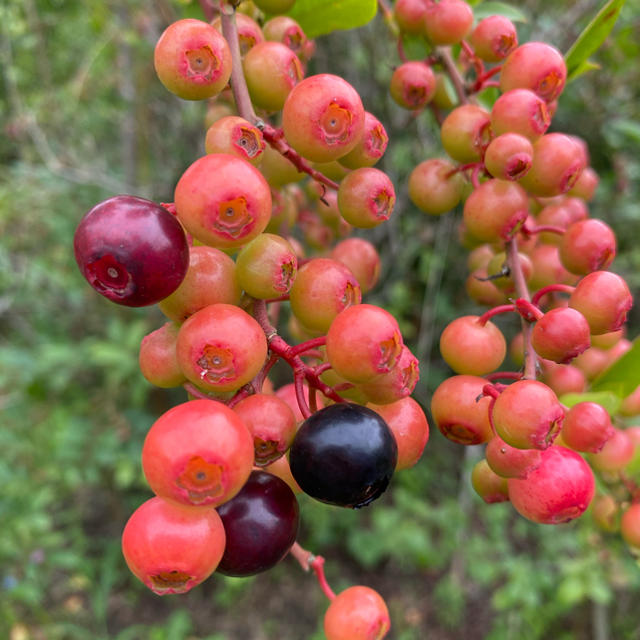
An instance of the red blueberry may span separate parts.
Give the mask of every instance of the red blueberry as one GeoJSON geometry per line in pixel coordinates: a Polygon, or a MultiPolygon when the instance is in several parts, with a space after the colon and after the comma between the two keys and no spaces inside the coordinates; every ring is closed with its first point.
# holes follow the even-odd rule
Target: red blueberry
{"type": "Polygon", "coordinates": [[[327,162],[338,159],[351,151],[362,138],[364,131],[364,109],[360,97],[355,89],[340,77],[329,74],[319,74],[306,78],[296,85],[287,97],[283,109],[282,121],[285,137],[294,149],[307,159],[318,162],[327,162]]]}
{"type": "Polygon", "coordinates": [[[225,545],[225,532],[221,519],[215,510],[189,507],[154,497],[142,504],[130,517],[122,535],[122,551],[129,568],[135,576],[158,595],[186,592],[207,578],[216,568],[223,554],[225,545]]]}
{"type": "Polygon", "coordinates": [[[494,472],[488,464],[486,459],[482,459],[474,465],[471,475],[471,480],[472,486],[476,492],[487,504],[491,504],[508,501],[509,497],[506,478],[500,476],[494,472]]]}
{"type": "Polygon", "coordinates": [[[189,100],[201,100],[217,95],[226,86],[231,74],[231,55],[229,47],[221,33],[208,23],[194,19],[184,19],[173,23],[164,31],[156,45],[154,55],[154,65],[159,78],[166,88],[180,97],[189,100]]]}
{"type": "Polygon", "coordinates": [[[214,400],[198,399],[175,406],[160,417],[152,426],[145,439],[142,452],[142,464],[146,479],[154,492],[161,497],[187,505],[216,506],[233,497],[245,483],[252,469],[254,457],[254,448],[251,434],[240,417],[225,405],[214,400]]]}
{"type": "Polygon", "coordinates": [[[154,202],[133,196],[119,195],[108,199],[96,205],[83,216],[74,234],[74,249],[76,261],[83,276],[96,291],[113,302],[127,306],[137,307],[155,304],[175,291],[184,279],[189,262],[189,249],[183,229],[179,223],[165,208],[154,202]]]}
{"type": "Polygon", "coordinates": [[[429,438],[429,426],[424,412],[418,403],[413,398],[405,397],[392,403],[383,405],[368,403],[367,407],[371,408],[383,418],[394,435],[398,448],[398,458],[395,471],[413,467],[421,457],[429,438]]]}
{"type": "Polygon", "coordinates": [[[562,430],[562,437],[565,444],[576,451],[598,453],[614,432],[609,415],[605,408],[595,402],[585,401],[577,404],[570,408],[565,417],[562,430]]]}
{"type": "Polygon", "coordinates": [[[533,380],[520,380],[511,384],[501,392],[497,398],[493,407],[492,416],[494,426],[498,435],[510,445],[522,449],[545,449],[550,446],[560,430],[564,416],[564,412],[555,394],[546,384],[533,380]]]}
{"type": "Polygon", "coordinates": [[[440,350],[443,358],[456,373],[480,376],[494,371],[500,367],[506,354],[506,342],[502,333],[495,324],[489,321],[483,323],[479,322],[479,316],[461,316],[447,325],[440,337],[440,350]]]}
{"type": "Polygon", "coordinates": [[[393,316],[383,309],[369,304],[359,304],[348,308],[338,314],[332,322],[327,334],[326,347],[328,360],[339,375],[352,382],[369,382],[377,376],[391,371],[396,364],[401,353],[403,342],[397,322],[393,316]]]}
{"type": "Polygon", "coordinates": [[[569,306],[579,311],[587,320],[592,334],[596,335],[618,330],[625,323],[627,314],[633,303],[632,297],[627,284],[619,275],[608,271],[595,271],[582,278],[576,286],[569,299],[569,306]]]}
{"type": "Polygon", "coordinates": [[[493,15],[480,20],[470,36],[470,43],[474,49],[475,54],[484,61],[489,62],[498,62],[503,59],[517,46],[518,42],[516,27],[508,18],[498,15],[493,15]]]}
{"type": "Polygon", "coordinates": [[[466,375],[457,375],[447,379],[438,386],[431,399],[431,412],[436,425],[444,436],[456,443],[468,445],[478,444],[488,441],[493,434],[489,420],[489,411],[490,397],[481,397],[487,381],[481,377],[466,375]]]}
{"type": "Polygon", "coordinates": [[[255,464],[259,466],[265,466],[282,456],[289,448],[296,433],[296,419],[288,404],[277,396],[261,393],[246,397],[232,408],[247,427],[253,438],[255,454],[255,464]]]}
{"type": "Polygon", "coordinates": [[[258,235],[265,229],[271,214],[272,200],[269,185],[259,171],[249,163],[235,156],[215,153],[207,155],[195,161],[184,173],[177,184],[174,197],[178,217],[188,232],[203,243],[220,249],[235,248],[243,245],[258,235]]]}
{"type": "Polygon", "coordinates": [[[267,344],[264,332],[254,318],[238,307],[221,303],[208,306],[195,313],[186,320],[179,332],[177,342],[177,357],[181,368],[186,377],[197,386],[208,390],[221,392],[235,391],[255,377],[263,365],[267,354],[267,344]]]}
{"type": "Polygon", "coordinates": [[[548,102],[555,100],[562,92],[566,83],[567,69],[562,55],[555,47],[543,42],[528,42],[515,49],[507,58],[503,64],[500,76],[500,88],[503,93],[512,89],[525,88],[533,91],[543,99],[548,102]]]}
{"type": "Polygon", "coordinates": [[[531,335],[532,345],[537,354],[541,357],[562,364],[567,364],[590,347],[590,330],[587,321],[581,313],[569,307],[552,309],[546,313],[536,322],[531,335]]]}
{"type": "Polygon", "coordinates": [[[327,640],[382,640],[386,635],[390,627],[390,619],[387,607],[381,596],[371,588],[363,586],[353,586],[343,591],[332,600],[325,614],[324,621],[324,630],[327,640]]]}
{"type": "Polygon", "coordinates": [[[176,341],[179,327],[172,322],[168,322],[143,338],[140,346],[139,363],[142,374],[150,383],[162,388],[168,388],[178,386],[184,383],[186,379],[179,366],[176,354],[176,341]]]}
{"type": "Polygon", "coordinates": [[[517,511],[526,518],[541,524],[560,524],[579,517],[586,510],[594,495],[595,485],[593,473],[585,460],[577,453],[564,447],[552,446],[542,452],[541,464],[524,479],[513,478],[508,480],[509,495],[511,502],[517,511]]]}

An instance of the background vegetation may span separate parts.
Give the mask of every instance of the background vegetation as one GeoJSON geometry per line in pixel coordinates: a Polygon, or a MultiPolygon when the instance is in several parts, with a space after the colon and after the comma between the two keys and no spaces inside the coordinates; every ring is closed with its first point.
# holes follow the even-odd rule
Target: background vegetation
{"type": "MultiPolygon", "coordinates": [[[[164,26],[177,17],[202,15],[188,0],[4,0],[0,5],[0,522],[0,637],[15,640],[67,639],[238,640],[322,638],[323,595],[290,559],[266,575],[244,580],[214,577],[185,597],[154,598],[128,573],[120,552],[120,533],[128,516],[149,494],[140,469],[141,441],[156,416],[183,398],[182,392],[154,390],[137,371],[139,339],[163,321],[159,311],[122,309],[95,295],[83,281],[73,260],[72,235],[80,216],[96,202],[117,193],[131,193],[169,202],[179,174],[203,151],[204,104],[189,104],[167,94],[153,74],[152,49],[164,26]]],[[[611,639],[640,637],[640,568],[617,537],[596,531],[588,516],[563,527],[534,526],[514,514],[509,505],[486,506],[469,490],[468,471],[479,452],[450,444],[434,430],[423,459],[415,468],[397,475],[392,488],[373,508],[354,513],[303,501],[301,544],[327,556],[328,577],[337,589],[359,582],[379,589],[391,606],[394,639],[611,639]]],[[[390,309],[401,321],[404,334],[423,364],[417,399],[427,407],[432,389],[448,373],[437,352],[437,336],[448,320],[474,308],[463,292],[466,263],[457,243],[455,214],[431,220],[408,203],[405,180],[416,162],[440,152],[436,130],[427,114],[415,119],[391,103],[385,90],[397,56],[380,16],[367,27],[320,38],[310,72],[328,71],[342,75],[358,88],[367,107],[386,123],[392,142],[382,165],[397,185],[399,201],[393,220],[371,233],[383,256],[383,280],[369,299],[390,309]]],[[[586,138],[602,182],[591,211],[614,226],[621,246],[615,265],[637,294],[640,289],[640,216],[638,212],[640,161],[640,1],[628,0],[613,35],[595,57],[603,68],[579,78],[563,94],[553,127],[586,138]]],[[[520,40],[545,39],[565,51],[601,2],[586,0],[570,3],[530,0],[517,4],[530,20],[520,26],[520,40]]],[[[630,338],[638,335],[638,308],[630,319],[630,338]]]]}

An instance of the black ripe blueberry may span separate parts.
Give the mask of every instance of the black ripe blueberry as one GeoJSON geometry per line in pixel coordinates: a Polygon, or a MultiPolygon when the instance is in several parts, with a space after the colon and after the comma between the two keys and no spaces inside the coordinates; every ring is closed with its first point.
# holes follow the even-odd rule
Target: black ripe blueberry
{"type": "Polygon", "coordinates": [[[335,505],[357,508],[369,504],[384,492],[392,476],[397,460],[397,446],[394,436],[385,422],[377,413],[365,407],[354,404],[335,404],[320,410],[308,418],[299,429],[290,451],[290,465],[293,476],[305,493],[323,502],[335,505]]]}

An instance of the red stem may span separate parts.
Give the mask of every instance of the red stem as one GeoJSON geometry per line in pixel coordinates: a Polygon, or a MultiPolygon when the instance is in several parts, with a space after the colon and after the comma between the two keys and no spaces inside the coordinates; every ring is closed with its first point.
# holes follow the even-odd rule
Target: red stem
{"type": "Polygon", "coordinates": [[[297,345],[291,348],[291,355],[300,355],[308,351],[324,345],[326,344],[326,336],[322,336],[320,337],[311,339],[297,345]]]}
{"type": "Polygon", "coordinates": [[[317,556],[305,549],[296,541],[291,548],[289,553],[296,559],[304,571],[308,572],[311,567],[314,571],[321,588],[329,600],[333,600],[336,596],[327,581],[324,571],[324,565],[325,559],[321,556],[317,556]]]}
{"type": "Polygon", "coordinates": [[[575,289],[575,287],[557,283],[559,284],[554,284],[548,285],[538,290],[533,296],[531,300],[532,304],[538,305],[541,298],[548,294],[556,291],[571,294],[575,289]]]}
{"type": "Polygon", "coordinates": [[[484,377],[488,382],[492,382],[496,380],[503,379],[507,379],[518,380],[522,378],[522,372],[517,372],[500,371],[485,375],[484,377]]]}
{"type": "Polygon", "coordinates": [[[491,318],[495,316],[504,313],[517,311],[514,304],[508,304],[506,305],[500,305],[488,310],[478,318],[478,324],[484,326],[491,318]]]}
{"type": "Polygon", "coordinates": [[[550,225],[542,225],[531,228],[524,226],[523,230],[527,235],[539,233],[544,232],[549,232],[558,234],[563,235],[566,231],[566,229],[562,227],[550,225]]]}
{"type": "MultiPolygon", "coordinates": [[[[518,252],[518,246],[517,239],[513,238],[506,243],[507,263],[518,297],[526,301],[531,301],[531,298],[523,271],[518,252]]],[[[531,336],[532,328],[531,323],[522,318],[522,329],[524,341],[524,369],[523,378],[528,379],[535,380],[537,372],[537,356],[531,344],[531,336]]]]}

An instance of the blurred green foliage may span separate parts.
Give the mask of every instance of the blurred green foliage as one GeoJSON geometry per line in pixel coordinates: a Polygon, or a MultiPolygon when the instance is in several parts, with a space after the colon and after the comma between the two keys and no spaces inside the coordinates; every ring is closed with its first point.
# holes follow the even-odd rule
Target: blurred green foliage
{"type": "MultiPolygon", "coordinates": [[[[142,439],[154,418],[184,397],[182,393],[153,390],[138,373],[137,352],[140,339],[163,321],[158,310],[122,309],[96,296],[81,279],[73,260],[72,235],[80,216],[97,201],[121,191],[168,201],[180,172],[202,151],[204,105],[181,102],[166,93],[155,79],[151,62],[154,43],[166,23],[181,15],[200,16],[196,3],[161,0],[5,0],[0,6],[0,115],[0,408],[0,637],[9,639],[226,640],[273,638],[322,638],[321,615],[325,606],[312,581],[288,561],[265,577],[243,580],[215,577],[183,598],[156,599],[127,572],[118,539],[129,513],[148,496],[139,462],[142,439]]],[[[391,606],[396,640],[485,637],[491,640],[550,638],[572,640],[640,637],[640,616],[634,603],[640,594],[640,571],[618,536],[595,531],[588,516],[562,528],[530,525],[505,505],[485,506],[470,490],[467,474],[480,452],[452,445],[434,431],[421,463],[397,476],[391,490],[371,508],[353,513],[302,500],[302,544],[328,557],[327,572],[336,590],[359,581],[380,588],[391,606]]],[[[413,118],[390,101],[385,90],[398,55],[381,19],[366,27],[321,38],[309,72],[331,71],[356,85],[366,106],[386,124],[392,142],[381,166],[397,184],[398,210],[390,222],[365,235],[376,241],[383,258],[383,279],[368,299],[393,311],[411,348],[420,356],[422,377],[416,396],[427,408],[431,390],[449,373],[437,353],[437,335],[453,316],[478,311],[464,295],[465,259],[456,242],[456,213],[434,220],[413,209],[406,192],[406,176],[417,162],[440,153],[436,126],[428,117],[413,118]]],[[[639,155],[640,133],[640,1],[628,1],[613,35],[592,58],[603,68],[577,78],[563,95],[553,127],[586,138],[601,184],[591,212],[613,225],[621,247],[615,265],[636,292],[640,289],[639,155]]],[[[519,26],[521,40],[545,39],[566,51],[600,3],[527,0],[516,7],[529,19],[519,26]]],[[[634,338],[640,313],[632,311],[630,326],[634,338]]]]}

